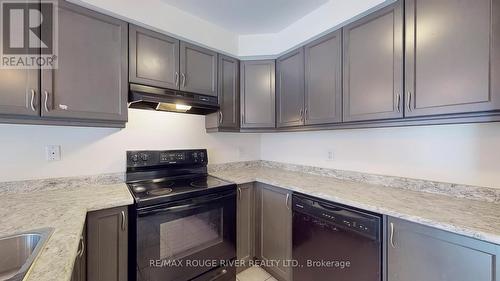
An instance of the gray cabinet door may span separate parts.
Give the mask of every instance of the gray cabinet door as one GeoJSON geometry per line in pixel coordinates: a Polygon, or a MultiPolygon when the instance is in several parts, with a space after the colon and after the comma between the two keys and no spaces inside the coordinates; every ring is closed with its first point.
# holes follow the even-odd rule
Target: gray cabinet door
{"type": "Polygon", "coordinates": [[[344,121],[358,121],[399,118],[403,117],[402,103],[403,83],[403,1],[399,1],[344,27],[343,32],[343,58],[344,62],[343,81],[343,110],[344,121]]]}
{"type": "Polygon", "coordinates": [[[127,281],[128,255],[128,214],[127,207],[119,207],[89,213],[87,219],[87,250],[87,275],[88,281],[127,281]]]}
{"type": "Polygon", "coordinates": [[[213,51],[194,45],[185,42],[181,42],[180,47],[180,90],[213,96],[217,96],[217,53],[213,51]]]}
{"type": "Polygon", "coordinates": [[[342,121],[342,50],[341,29],[314,41],[305,46],[305,124],[308,125],[334,123],[338,123],[342,121]]]}
{"type": "Polygon", "coordinates": [[[1,95],[0,100],[0,115],[17,116],[39,116],[40,112],[40,103],[39,80],[40,75],[39,70],[19,69],[2,69],[0,72],[0,91],[1,95]]]}
{"type": "Polygon", "coordinates": [[[388,281],[499,281],[500,264],[499,260],[500,246],[480,241],[444,231],[397,219],[389,218],[388,223],[388,281]]]}
{"type": "Polygon", "coordinates": [[[299,48],[281,57],[276,60],[276,93],[277,115],[277,127],[286,127],[304,125],[304,48],[299,48]]]}
{"type": "MultiPolygon", "coordinates": [[[[237,259],[243,261],[248,265],[248,262],[254,258],[254,232],[255,234],[254,225],[255,221],[254,216],[254,188],[253,183],[248,183],[246,184],[238,185],[237,217],[237,259]]],[[[246,268],[244,267],[239,267],[236,271],[240,272],[246,268]]]]}
{"type": "Polygon", "coordinates": [[[406,23],[406,67],[405,71],[407,103],[405,116],[420,116],[442,114],[464,113],[496,110],[500,109],[500,83],[498,78],[500,74],[500,19],[500,2],[496,0],[452,0],[446,1],[424,0],[407,0],[405,5],[406,23]]]}
{"type": "Polygon", "coordinates": [[[260,60],[258,61],[245,61],[241,62],[241,85],[240,83],[241,91],[240,105],[241,113],[241,128],[275,128],[275,60],[260,60]]]}
{"type": "Polygon", "coordinates": [[[219,119],[220,127],[224,128],[233,129],[239,128],[240,113],[239,112],[239,72],[239,62],[238,60],[227,56],[219,55],[219,96],[220,112],[219,119]]]}
{"type": "Polygon", "coordinates": [[[279,280],[292,280],[291,275],[291,268],[286,265],[286,260],[291,260],[292,254],[292,223],[291,200],[291,192],[283,189],[260,183],[256,183],[257,189],[257,197],[256,204],[257,208],[256,217],[256,257],[264,261],[278,261],[279,265],[271,267],[266,267],[266,270],[279,280]]]}
{"type": "Polygon", "coordinates": [[[42,116],[50,118],[97,120],[126,122],[127,118],[127,98],[128,88],[127,69],[128,65],[127,54],[127,23],[117,19],[97,13],[61,0],[58,5],[58,68],[54,70],[43,70],[41,83],[42,93],[42,116]]]}
{"type": "Polygon", "coordinates": [[[172,89],[179,89],[179,40],[165,35],[136,26],[130,24],[129,29],[129,81],[133,83],[172,89]]]}

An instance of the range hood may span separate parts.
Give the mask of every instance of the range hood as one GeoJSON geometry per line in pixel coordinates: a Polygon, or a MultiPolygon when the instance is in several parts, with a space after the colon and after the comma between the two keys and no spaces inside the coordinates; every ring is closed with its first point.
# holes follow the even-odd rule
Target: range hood
{"type": "Polygon", "coordinates": [[[191,93],[168,89],[153,87],[130,83],[129,86],[129,108],[145,109],[149,110],[164,111],[202,115],[210,114],[219,110],[218,98],[216,97],[191,93]]]}

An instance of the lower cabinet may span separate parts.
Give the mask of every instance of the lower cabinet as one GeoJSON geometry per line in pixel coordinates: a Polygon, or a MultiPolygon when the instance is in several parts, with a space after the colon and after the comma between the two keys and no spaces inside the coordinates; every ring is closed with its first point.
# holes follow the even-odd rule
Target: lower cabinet
{"type": "Polygon", "coordinates": [[[87,255],[86,246],[86,227],[84,227],[84,229],[80,238],[80,242],[77,254],[74,265],[71,281],[85,281],[87,280],[86,273],[86,253],[87,255]]]}
{"type": "Polygon", "coordinates": [[[239,273],[248,267],[250,260],[253,260],[254,256],[254,234],[255,230],[254,209],[255,211],[254,202],[254,183],[248,183],[246,184],[238,185],[237,218],[237,259],[244,262],[244,266],[238,267],[237,272],[239,273]]]}
{"type": "Polygon", "coordinates": [[[118,207],[115,208],[91,212],[87,217],[87,281],[127,281],[128,243],[128,211],[127,207],[118,207]]]}
{"type": "Polygon", "coordinates": [[[388,239],[387,243],[388,251],[388,281],[500,281],[499,275],[500,271],[500,246],[425,226],[393,218],[388,218],[388,239]]]}
{"type": "Polygon", "coordinates": [[[256,227],[255,248],[256,258],[264,263],[278,263],[274,266],[264,266],[265,270],[279,280],[292,280],[291,276],[292,268],[287,266],[286,262],[292,259],[292,215],[291,206],[292,192],[287,190],[260,183],[256,183],[256,227]]]}

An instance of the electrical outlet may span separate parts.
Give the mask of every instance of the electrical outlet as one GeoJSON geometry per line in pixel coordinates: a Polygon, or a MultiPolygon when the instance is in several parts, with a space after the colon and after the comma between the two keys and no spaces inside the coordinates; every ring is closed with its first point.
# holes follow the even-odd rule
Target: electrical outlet
{"type": "Polygon", "coordinates": [[[331,150],[329,150],[327,154],[327,160],[329,161],[333,161],[334,159],[334,152],[331,150]]]}
{"type": "Polygon", "coordinates": [[[61,159],[61,149],[60,145],[47,145],[46,148],[46,160],[49,161],[60,161],[61,159]]]}

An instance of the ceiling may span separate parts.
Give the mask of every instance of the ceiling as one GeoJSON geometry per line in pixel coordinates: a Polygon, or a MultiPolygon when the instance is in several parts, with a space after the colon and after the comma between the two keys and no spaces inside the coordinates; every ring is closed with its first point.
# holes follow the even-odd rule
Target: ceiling
{"type": "Polygon", "coordinates": [[[198,17],[235,33],[240,34],[254,34],[277,33],[301,18],[328,2],[330,0],[160,0],[185,12],[198,17]]]}

